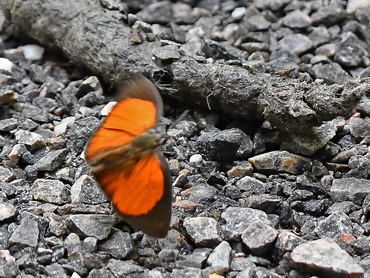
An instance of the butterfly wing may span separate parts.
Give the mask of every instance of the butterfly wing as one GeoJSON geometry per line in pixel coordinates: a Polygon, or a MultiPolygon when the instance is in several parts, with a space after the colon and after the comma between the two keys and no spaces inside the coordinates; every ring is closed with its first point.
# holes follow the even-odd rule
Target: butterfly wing
{"type": "Polygon", "coordinates": [[[148,79],[141,77],[134,82],[134,83],[120,89],[117,98],[119,102],[112,110],[106,118],[102,125],[98,129],[88,142],[85,154],[85,158],[89,164],[101,156],[107,150],[112,150],[128,143],[135,137],[143,133],[147,130],[155,125],[163,112],[163,104],[160,96],[156,88],[148,79]]]}
{"type": "Polygon", "coordinates": [[[133,141],[155,125],[162,114],[163,108],[161,97],[153,84],[141,76],[135,83],[120,89],[117,98],[119,102],[112,110],[105,120],[88,142],[85,154],[86,161],[92,166],[92,171],[104,191],[127,222],[137,228],[150,235],[161,237],[167,236],[171,214],[171,189],[168,166],[164,158],[160,153],[153,150],[144,156],[135,152],[131,145],[133,141]]]}
{"type": "Polygon", "coordinates": [[[120,166],[98,174],[96,177],[107,195],[111,199],[114,206],[122,216],[124,220],[134,227],[150,235],[158,237],[165,237],[169,228],[171,215],[171,200],[172,196],[171,191],[170,176],[167,164],[164,157],[157,151],[150,156],[143,158],[133,166],[133,170],[120,167],[120,166]]]}

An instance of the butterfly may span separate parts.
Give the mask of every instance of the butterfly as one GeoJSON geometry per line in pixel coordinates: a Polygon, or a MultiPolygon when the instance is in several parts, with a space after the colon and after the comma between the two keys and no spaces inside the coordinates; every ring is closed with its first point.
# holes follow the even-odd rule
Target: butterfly
{"type": "Polygon", "coordinates": [[[163,113],[163,103],[160,95],[154,84],[144,77],[140,76],[127,86],[118,89],[117,100],[118,102],[92,136],[87,143],[84,155],[93,175],[116,209],[127,223],[149,235],[157,237],[165,237],[170,227],[172,190],[168,165],[163,155],[159,152],[158,147],[163,143],[165,135],[159,133],[154,129],[163,113]]]}

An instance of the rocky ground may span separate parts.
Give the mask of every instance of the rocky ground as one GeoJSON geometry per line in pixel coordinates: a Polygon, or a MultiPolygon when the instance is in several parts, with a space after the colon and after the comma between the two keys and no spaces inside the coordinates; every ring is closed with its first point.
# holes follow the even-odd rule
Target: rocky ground
{"type": "MultiPolygon", "coordinates": [[[[89,168],[81,156],[87,139],[103,117],[106,106],[111,100],[109,84],[101,83],[98,78],[49,50],[42,54],[42,49],[29,45],[29,39],[8,36],[12,27],[0,16],[1,37],[0,48],[0,221],[0,277],[238,277],[360,277],[370,277],[370,179],[370,101],[366,93],[349,118],[336,118],[302,134],[284,134],[266,121],[244,122],[226,115],[191,109],[165,99],[165,116],[161,123],[167,126],[169,138],[162,150],[169,163],[173,185],[173,218],[169,235],[163,239],[152,238],[130,228],[112,212],[109,202],[89,173],[89,168]]],[[[208,62],[219,60],[250,67],[251,71],[257,70],[290,78],[306,77],[332,84],[342,84],[352,78],[367,78],[370,72],[370,7],[353,11],[342,1],[299,1],[279,0],[231,1],[206,0],[202,1],[160,2],[144,7],[134,0],[129,6],[116,1],[100,1],[106,9],[122,10],[123,21],[136,28],[150,27],[154,38],[175,42],[181,51],[156,53],[158,59],[168,59],[168,55],[191,55],[208,62]]],[[[135,36],[135,30],[131,39],[143,39],[135,36]]]]}

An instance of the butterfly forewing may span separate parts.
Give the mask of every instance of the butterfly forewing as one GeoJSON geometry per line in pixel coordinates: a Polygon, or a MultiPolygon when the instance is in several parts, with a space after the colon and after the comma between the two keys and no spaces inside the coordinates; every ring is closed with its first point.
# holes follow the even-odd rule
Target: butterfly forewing
{"type": "Polygon", "coordinates": [[[147,100],[129,98],[122,101],[115,106],[102,124],[98,129],[93,137],[89,141],[85,156],[88,162],[94,160],[94,156],[100,156],[102,151],[127,144],[132,141],[134,137],[143,133],[148,129],[152,127],[156,124],[156,109],[155,104],[147,100]]]}

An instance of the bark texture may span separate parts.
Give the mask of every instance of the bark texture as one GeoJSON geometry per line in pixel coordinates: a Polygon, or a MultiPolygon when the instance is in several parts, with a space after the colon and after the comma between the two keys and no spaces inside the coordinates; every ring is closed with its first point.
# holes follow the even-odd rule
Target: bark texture
{"type": "Polygon", "coordinates": [[[370,80],[359,82],[352,81],[344,85],[326,85],[306,79],[292,79],[282,76],[274,76],[264,73],[257,73],[239,65],[232,65],[221,62],[198,61],[192,57],[182,55],[178,58],[166,61],[155,59],[152,52],[159,53],[163,48],[159,40],[139,32],[145,39],[140,43],[134,43],[130,40],[132,28],[125,22],[120,12],[107,10],[101,6],[99,0],[66,0],[62,1],[46,0],[2,0],[0,6],[10,22],[18,29],[47,46],[59,48],[70,59],[86,67],[97,75],[113,85],[120,85],[138,73],[143,74],[156,83],[162,94],[166,95],[185,103],[223,112],[242,119],[252,119],[264,117],[281,130],[291,132],[302,132],[324,120],[328,120],[338,116],[348,116],[362,95],[370,91],[370,80]]]}

